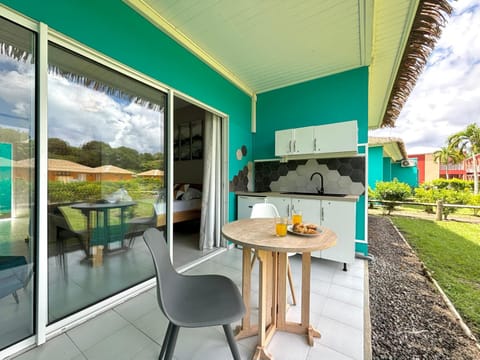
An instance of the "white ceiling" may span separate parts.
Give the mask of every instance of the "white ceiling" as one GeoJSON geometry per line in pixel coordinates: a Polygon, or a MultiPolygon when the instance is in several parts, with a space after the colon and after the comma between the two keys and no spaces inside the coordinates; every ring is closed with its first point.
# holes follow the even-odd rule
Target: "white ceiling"
{"type": "Polygon", "coordinates": [[[377,1],[369,0],[194,0],[123,0],[146,18],[246,92],[251,95],[364,66],[370,65],[374,59],[379,70],[370,67],[370,77],[376,81],[369,80],[369,113],[371,101],[375,100],[374,119],[369,117],[369,126],[374,127],[379,124],[400,60],[414,13],[418,0],[377,1]],[[370,99],[370,92],[375,92],[376,99],[370,99]],[[374,22],[374,14],[379,18],[374,22]]]}

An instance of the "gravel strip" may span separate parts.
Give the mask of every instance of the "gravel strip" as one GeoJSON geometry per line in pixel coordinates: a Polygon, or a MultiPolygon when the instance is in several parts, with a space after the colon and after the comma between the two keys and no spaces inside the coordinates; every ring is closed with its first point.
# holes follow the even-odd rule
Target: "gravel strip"
{"type": "Polygon", "coordinates": [[[387,217],[369,215],[369,252],[375,259],[369,262],[369,293],[372,336],[372,359],[467,359],[480,360],[480,351],[472,340],[467,337],[448,308],[437,290],[425,275],[421,263],[416,255],[397,233],[390,221],[387,217]]]}

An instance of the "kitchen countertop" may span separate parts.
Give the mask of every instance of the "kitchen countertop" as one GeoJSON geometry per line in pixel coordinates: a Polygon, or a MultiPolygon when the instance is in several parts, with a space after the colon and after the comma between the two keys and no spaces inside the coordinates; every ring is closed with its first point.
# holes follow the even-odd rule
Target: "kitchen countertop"
{"type": "Polygon", "coordinates": [[[282,197],[299,198],[308,199],[329,200],[342,201],[355,202],[359,200],[359,195],[352,195],[338,196],[314,194],[315,193],[309,194],[290,194],[283,192],[258,192],[238,191],[234,194],[243,196],[274,197],[282,197]]]}

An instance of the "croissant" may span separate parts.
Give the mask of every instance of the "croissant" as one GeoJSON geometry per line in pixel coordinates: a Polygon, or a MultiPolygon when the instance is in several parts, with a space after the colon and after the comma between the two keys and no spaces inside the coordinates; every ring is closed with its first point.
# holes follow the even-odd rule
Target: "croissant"
{"type": "Polygon", "coordinates": [[[317,225],[313,224],[308,224],[298,223],[293,225],[292,230],[297,233],[304,234],[316,234],[317,232],[317,225]]]}

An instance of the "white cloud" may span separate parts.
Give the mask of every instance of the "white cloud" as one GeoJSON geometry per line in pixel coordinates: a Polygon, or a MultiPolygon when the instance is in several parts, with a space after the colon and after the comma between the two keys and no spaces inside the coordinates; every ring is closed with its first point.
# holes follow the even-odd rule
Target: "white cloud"
{"type": "Polygon", "coordinates": [[[480,123],[480,40],[480,0],[463,0],[452,3],[455,9],[453,15],[444,29],[442,34],[424,72],[420,77],[393,129],[382,129],[369,132],[371,136],[389,136],[402,138],[409,154],[432,152],[445,145],[449,135],[462,130],[470,123],[480,123]]]}
{"type": "Polygon", "coordinates": [[[70,82],[59,77],[49,79],[49,101],[48,105],[49,117],[49,137],[59,137],[74,146],[79,146],[92,140],[103,141],[113,147],[123,146],[132,148],[140,152],[148,152],[153,153],[163,151],[163,138],[161,133],[163,129],[162,118],[163,113],[151,110],[139,105],[117,101],[109,95],[70,82]]]}

